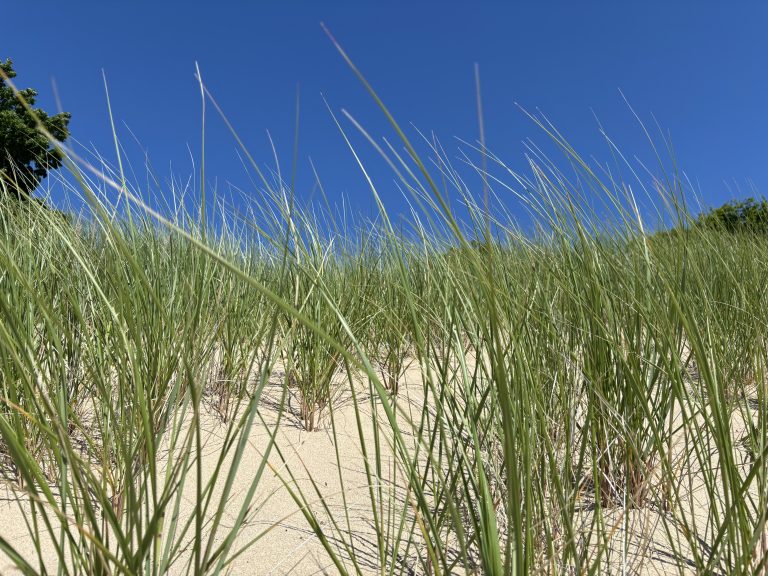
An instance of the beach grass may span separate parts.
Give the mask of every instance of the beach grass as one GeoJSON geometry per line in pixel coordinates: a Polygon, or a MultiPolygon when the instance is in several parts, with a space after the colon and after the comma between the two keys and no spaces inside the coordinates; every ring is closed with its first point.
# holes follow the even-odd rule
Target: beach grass
{"type": "MultiPolygon", "coordinates": [[[[686,207],[686,182],[676,171],[663,171],[635,196],[642,183],[618,181],[578,155],[544,118],[532,117],[566,160],[531,154],[528,174],[519,174],[480,146],[488,168],[480,171],[492,194],[513,193],[532,219],[531,233],[523,234],[510,212],[472,192],[440,146],[411,142],[360,74],[401,140],[398,147],[375,146],[418,209],[405,231],[393,225],[372,181],[370,191],[381,209],[376,221],[335,228],[330,208],[295,206],[290,184],[269,180],[243,216],[212,199],[210,214],[173,201],[164,210],[145,205],[140,185],[127,180],[120,167],[84,161],[70,152],[72,179],[60,181],[89,206],[69,220],[37,203],[0,205],[0,443],[3,479],[22,510],[32,554],[0,535],[0,549],[24,574],[216,574],[228,571],[260,539],[240,540],[264,475],[276,473],[339,574],[570,574],[635,573],[661,566],[670,573],[764,574],[768,548],[768,491],[766,398],[768,245],[764,237],[696,228],[686,207]],[[366,512],[372,531],[365,559],[348,512],[330,507],[323,484],[297,482],[306,470],[273,464],[288,461],[276,433],[293,418],[308,432],[340,437],[335,415],[345,405],[354,415],[358,465],[366,477],[366,512]],[[206,414],[216,414],[223,440],[213,466],[203,466],[206,414]],[[244,480],[238,473],[254,428],[267,430],[254,473],[244,480]],[[276,380],[282,389],[273,423],[260,412],[265,387],[276,380]],[[402,392],[405,374],[419,375],[407,399],[402,392]],[[655,518],[653,529],[637,528],[637,513],[655,518]],[[649,215],[637,209],[644,199],[663,209],[649,215]],[[652,231],[666,221],[675,232],[652,231]],[[470,216],[459,219],[456,204],[470,216]]],[[[336,450],[325,455],[343,486],[346,457],[336,450]]]]}

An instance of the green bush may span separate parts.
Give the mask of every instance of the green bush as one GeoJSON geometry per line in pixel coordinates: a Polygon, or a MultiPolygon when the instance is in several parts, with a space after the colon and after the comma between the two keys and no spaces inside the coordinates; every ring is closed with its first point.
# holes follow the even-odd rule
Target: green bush
{"type": "Polygon", "coordinates": [[[700,227],[724,231],[732,233],[753,233],[764,234],[768,233],[768,201],[764,198],[758,201],[751,197],[741,201],[733,201],[726,203],[718,208],[711,209],[698,217],[695,224],[700,227]]]}

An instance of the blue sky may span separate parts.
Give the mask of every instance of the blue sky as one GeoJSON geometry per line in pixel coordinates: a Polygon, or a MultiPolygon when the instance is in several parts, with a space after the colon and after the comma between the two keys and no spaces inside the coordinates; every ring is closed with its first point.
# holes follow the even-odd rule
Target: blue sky
{"type": "MultiPolygon", "coordinates": [[[[107,1],[62,2],[7,0],[2,8],[4,24],[0,36],[0,58],[13,58],[20,86],[38,88],[42,107],[55,108],[50,82],[54,78],[64,109],[72,112],[72,136],[99,149],[108,158],[114,157],[101,72],[105,70],[120,138],[139,167],[146,149],[159,176],[188,176],[193,170],[188,149],[200,156],[200,93],[193,74],[198,61],[206,83],[259,163],[274,166],[266,131],[272,133],[284,171],[290,171],[293,144],[296,86],[301,85],[298,197],[306,199],[312,189],[308,158],[312,157],[332,202],[346,195],[353,209],[369,215],[373,208],[371,194],[323,103],[322,94],[335,112],[345,107],[375,136],[392,136],[384,120],[320,28],[324,21],[383,97],[399,121],[435,133],[453,155],[457,137],[470,141],[478,139],[473,64],[480,64],[487,144],[511,166],[523,169],[524,140],[545,141],[546,137],[514,104],[543,111],[584,155],[608,161],[610,154],[600,137],[595,116],[627,155],[650,159],[650,147],[618,90],[622,91],[643,119],[652,123],[652,115],[671,136],[680,166],[696,184],[706,205],[753,194],[751,182],[761,195],[768,187],[768,79],[766,73],[768,5],[754,2],[369,2],[285,1],[281,2],[107,1]],[[135,145],[128,127],[142,144],[135,145]]],[[[249,189],[234,141],[209,107],[206,159],[208,180],[249,189]]],[[[360,138],[356,139],[389,209],[396,214],[407,207],[388,172],[360,138]]]]}

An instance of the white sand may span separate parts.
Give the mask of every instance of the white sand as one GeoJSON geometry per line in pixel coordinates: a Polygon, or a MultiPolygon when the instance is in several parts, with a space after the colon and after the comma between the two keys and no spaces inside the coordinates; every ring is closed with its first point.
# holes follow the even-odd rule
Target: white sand
{"type": "MultiPolygon", "coordinates": [[[[322,430],[315,432],[302,431],[295,414],[298,404],[294,400],[279,429],[276,439],[288,466],[273,451],[269,460],[273,468],[265,470],[246,522],[237,540],[240,546],[261,535],[260,539],[234,561],[228,571],[233,574],[334,574],[338,571],[277,474],[288,480],[287,467],[295,474],[295,484],[306,494],[342,561],[353,574],[356,570],[339,544],[308,478],[314,479],[347,544],[354,547],[361,572],[373,574],[380,570],[381,560],[379,556],[369,489],[354,408],[349,398],[342,397],[334,412],[335,442],[329,417],[325,416],[322,430]]],[[[633,574],[678,574],[681,560],[672,554],[661,520],[661,512],[652,507],[627,512],[617,509],[609,513],[615,521],[615,529],[610,536],[608,564],[612,573],[621,573],[622,564],[633,574]],[[622,552],[625,541],[629,542],[628,553],[622,552]]],[[[240,503],[257,470],[268,439],[267,429],[277,421],[277,408],[282,390],[281,378],[279,373],[267,387],[260,408],[268,428],[258,423],[250,433],[248,447],[237,477],[231,503],[226,508],[223,525],[231,526],[240,509],[240,503]]],[[[0,534],[31,561],[37,558],[23,518],[28,505],[18,500],[11,489],[0,490],[0,534]]],[[[205,436],[203,464],[204,476],[209,476],[221,451],[225,426],[210,412],[203,417],[205,436]]],[[[390,448],[382,446],[384,469],[380,480],[385,492],[384,513],[390,500],[399,511],[410,510],[403,487],[390,486],[395,464],[390,448]]],[[[418,366],[409,369],[399,397],[400,405],[421,411],[421,381],[418,366]]],[[[361,421],[368,451],[373,451],[374,421],[365,386],[360,385],[361,421]]],[[[417,544],[395,562],[410,565],[415,573],[420,573],[416,555],[424,553],[417,544]]],[[[196,496],[191,481],[184,493],[183,517],[189,517],[196,496]]],[[[42,543],[47,567],[55,570],[56,559],[49,543],[42,543]]],[[[6,557],[0,556],[0,574],[19,574],[6,557]]],[[[579,514],[583,527],[589,527],[591,513],[586,506],[579,514]]],[[[699,494],[692,494],[691,502],[699,502],[697,516],[708,505],[699,494]]],[[[188,573],[187,564],[183,561],[174,564],[172,573],[188,573]]],[[[382,410],[377,416],[384,432],[389,429],[382,410]]],[[[589,548],[598,543],[594,536],[589,548]]],[[[369,454],[368,462],[373,464],[374,458],[369,454]]],[[[681,549],[686,550],[681,536],[681,549]]]]}
{"type": "MultiPolygon", "coordinates": [[[[364,573],[375,573],[379,564],[370,495],[354,408],[347,394],[341,396],[333,414],[336,436],[334,444],[330,415],[325,413],[321,431],[304,432],[297,418],[298,401],[294,398],[284,416],[276,440],[286,464],[273,449],[269,459],[272,469],[265,469],[246,520],[237,541],[241,545],[259,537],[229,568],[232,574],[333,574],[339,572],[279,477],[291,483],[287,470],[293,473],[296,486],[302,490],[318,516],[324,529],[329,529],[330,523],[309,480],[313,479],[331,513],[346,533],[347,544],[354,546],[356,559],[364,573]]],[[[222,521],[224,527],[232,525],[240,511],[240,505],[257,471],[269,439],[268,432],[276,422],[282,389],[279,372],[267,386],[259,410],[267,424],[255,423],[250,433],[248,446],[238,471],[233,492],[222,521]]],[[[36,567],[35,546],[23,520],[30,505],[17,497],[8,482],[5,489],[0,488],[0,534],[36,567]]],[[[227,427],[209,410],[201,417],[204,434],[203,478],[210,478],[221,451],[227,427]]],[[[373,418],[366,387],[360,386],[361,420],[368,450],[373,451],[373,418]]],[[[196,495],[193,480],[184,489],[181,518],[191,517],[196,495]]],[[[390,448],[382,446],[384,468],[380,482],[385,486],[393,474],[394,460],[390,448]]],[[[43,543],[46,567],[55,572],[56,556],[49,543],[43,543]]],[[[338,547],[340,559],[354,572],[353,566],[343,548],[335,539],[334,530],[329,530],[328,539],[338,547]]],[[[0,554],[0,574],[19,574],[8,558],[0,554]]],[[[402,387],[399,402],[407,402],[409,390],[421,389],[420,385],[402,387]]],[[[186,562],[177,562],[172,573],[188,573],[186,562]]],[[[390,429],[382,410],[380,411],[381,432],[390,429]]],[[[404,494],[397,494],[394,499],[402,510],[404,494]]]]}

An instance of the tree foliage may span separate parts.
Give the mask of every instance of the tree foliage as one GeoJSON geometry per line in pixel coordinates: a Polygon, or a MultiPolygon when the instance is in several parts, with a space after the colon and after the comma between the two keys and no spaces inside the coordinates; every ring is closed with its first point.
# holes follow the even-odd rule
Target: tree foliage
{"type": "Polygon", "coordinates": [[[62,162],[61,154],[38,126],[42,126],[52,137],[62,143],[69,135],[68,126],[71,114],[64,112],[51,116],[39,108],[33,108],[38,93],[34,89],[28,88],[19,91],[20,100],[6,80],[16,76],[11,59],[4,62],[0,61],[0,152],[0,191],[5,191],[19,199],[28,199],[31,193],[49,172],[60,167],[62,162]]]}
{"type": "Polygon", "coordinates": [[[695,223],[699,226],[734,233],[744,232],[751,233],[768,234],[768,201],[764,198],[758,201],[751,197],[741,201],[731,201],[717,208],[711,209],[698,217],[695,223]]]}

